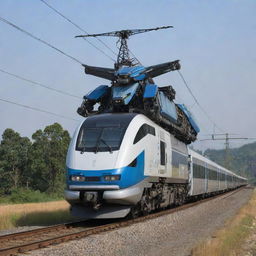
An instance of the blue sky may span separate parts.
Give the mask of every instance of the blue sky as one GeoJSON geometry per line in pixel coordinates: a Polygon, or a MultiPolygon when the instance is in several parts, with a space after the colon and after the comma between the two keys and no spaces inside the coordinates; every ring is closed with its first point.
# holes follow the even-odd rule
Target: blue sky
{"type": "MultiPolygon", "coordinates": [[[[256,58],[255,46],[256,42],[256,0],[231,0],[227,1],[211,0],[157,0],[124,1],[112,0],[105,1],[77,0],[45,0],[73,21],[90,33],[97,33],[130,28],[148,28],[167,25],[173,25],[174,29],[138,35],[133,37],[129,41],[129,47],[145,66],[180,59],[182,67],[181,71],[198,100],[217,125],[227,132],[239,134],[245,136],[256,136],[256,74],[255,70],[256,58]]],[[[100,84],[108,84],[108,81],[90,76],[85,75],[81,66],[64,56],[7,25],[0,21],[0,68],[27,78],[82,97],[86,93],[100,84]]],[[[74,39],[75,35],[81,34],[81,32],[51,10],[39,0],[0,0],[0,16],[12,22],[89,65],[112,67],[114,63],[82,39],[74,39]]],[[[42,88],[32,86],[26,82],[18,80],[0,72],[0,98],[39,108],[80,120],[76,112],[81,100],[49,91],[42,88]]],[[[12,128],[24,136],[31,136],[36,129],[42,128],[57,121],[72,134],[76,126],[77,122],[56,117],[15,106],[0,101],[0,134],[8,127],[12,128]]],[[[181,80],[177,72],[171,72],[155,79],[156,83],[160,86],[172,84],[177,92],[178,101],[190,106],[202,130],[200,137],[213,132],[213,125],[196,105],[181,80]]],[[[223,142],[199,142],[196,147],[223,147],[223,142]]],[[[111,48],[116,50],[116,39],[108,38],[102,38],[111,48]]],[[[92,42],[111,56],[111,52],[96,40],[91,38],[92,42]]],[[[236,141],[232,146],[238,146],[236,141]]]]}

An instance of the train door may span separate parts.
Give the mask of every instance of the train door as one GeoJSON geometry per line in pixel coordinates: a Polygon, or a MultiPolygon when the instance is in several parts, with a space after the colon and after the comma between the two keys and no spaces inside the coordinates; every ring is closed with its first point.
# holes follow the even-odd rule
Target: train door
{"type": "Polygon", "coordinates": [[[189,185],[190,183],[189,191],[189,195],[193,195],[193,181],[194,183],[193,174],[193,157],[190,155],[189,154],[188,160],[188,164],[189,180],[189,185]]]}
{"type": "Polygon", "coordinates": [[[221,175],[220,170],[221,169],[217,168],[217,172],[218,186],[218,190],[220,190],[220,186],[221,188],[220,183],[221,175]]]}
{"type": "Polygon", "coordinates": [[[158,173],[157,171],[158,167],[158,162],[156,158],[158,151],[156,147],[153,145],[155,145],[157,141],[155,136],[148,136],[148,139],[145,146],[145,172],[144,170],[145,175],[150,175],[148,176],[157,175],[158,173]]]}
{"type": "Polygon", "coordinates": [[[206,162],[204,165],[205,173],[205,193],[209,192],[208,191],[208,183],[209,175],[208,170],[206,162]]]}
{"type": "Polygon", "coordinates": [[[165,140],[164,132],[160,131],[159,138],[159,147],[160,153],[159,170],[159,174],[166,174],[167,172],[167,144],[165,140]]]}

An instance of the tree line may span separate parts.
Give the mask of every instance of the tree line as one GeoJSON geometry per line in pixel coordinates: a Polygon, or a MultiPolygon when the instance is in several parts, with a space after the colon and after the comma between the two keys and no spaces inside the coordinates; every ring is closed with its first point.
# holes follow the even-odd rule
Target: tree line
{"type": "Polygon", "coordinates": [[[49,194],[62,195],[65,184],[65,160],[68,147],[70,140],[70,136],[67,130],[64,130],[60,124],[56,123],[45,127],[44,130],[38,129],[32,136],[32,141],[27,137],[23,137],[17,132],[12,129],[8,128],[3,132],[0,147],[0,196],[9,195],[15,190],[21,188],[43,192],[49,194]]]}

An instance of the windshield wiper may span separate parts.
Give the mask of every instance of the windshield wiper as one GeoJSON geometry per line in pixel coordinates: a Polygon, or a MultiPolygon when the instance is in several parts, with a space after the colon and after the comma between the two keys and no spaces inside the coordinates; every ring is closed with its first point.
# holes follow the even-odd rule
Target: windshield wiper
{"type": "Polygon", "coordinates": [[[103,127],[102,129],[96,143],[95,151],[95,155],[98,151],[99,149],[100,142],[103,142],[108,148],[110,153],[112,153],[112,147],[101,137],[103,133],[104,129],[103,127]]]}
{"type": "Polygon", "coordinates": [[[101,139],[102,134],[103,132],[103,128],[100,132],[100,134],[98,138],[97,138],[95,150],[95,155],[98,151],[99,146],[101,139]]]}
{"type": "Polygon", "coordinates": [[[80,154],[83,154],[85,151],[85,147],[83,147],[80,152],[80,154]]]}
{"type": "Polygon", "coordinates": [[[100,138],[100,142],[101,141],[109,148],[109,152],[112,153],[112,148],[111,147],[104,139],[100,138]]]}
{"type": "Polygon", "coordinates": [[[97,153],[99,148],[100,142],[103,142],[108,148],[110,153],[112,153],[112,149],[110,145],[108,145],[108,144],[104,139],[100,138],[99,139],[96,146],[95,151],[95,155],[97,153]]]}
{"type": "Polygon", "coordinates": [[[86,145],[84,145],[81,149],[80,153],[83,154],[86,150],[86,145]]]}

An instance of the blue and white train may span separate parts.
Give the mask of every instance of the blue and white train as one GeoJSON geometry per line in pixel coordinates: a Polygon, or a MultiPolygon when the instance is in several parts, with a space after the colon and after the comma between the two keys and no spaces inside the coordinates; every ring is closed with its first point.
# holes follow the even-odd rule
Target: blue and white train
{"type": "Polygon", "coordinates": [[[123,218],[129,214],[135,216],[148,213],[154,210],[182,204],[191,196],[203,196],[228,190],[247,184],[247,180],[222,167],[188,148],[186,144],[178,140],[171,134],[142,114],[130,113],[109,113],[87,117],[77,129],[70,144],[67,156],[67,188],[64,196],[71,206],[71,211],[74,216],[89,218],[123,218]]]}

